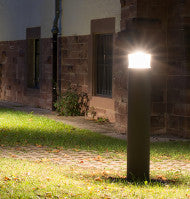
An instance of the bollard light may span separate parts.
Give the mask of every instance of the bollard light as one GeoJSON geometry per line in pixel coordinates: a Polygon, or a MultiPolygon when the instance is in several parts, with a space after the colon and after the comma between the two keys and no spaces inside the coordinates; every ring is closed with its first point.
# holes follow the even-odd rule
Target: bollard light
{"type": "Polygon", "coordinates": [[[129,73],[128,74],[128,119],[127,150],[127,179],[130,181],[136,181],[141,180],[139,181],[149,180],[150,148],[150,137],[149,133],[150,129],[150,73],[151,67],[150,63],[151,59],[151,55],[141,52],[137,52],[128,55],[128,59],[129,63],[128,68],[129,73]]]}
{"type": "Polygon", "coordinates": [[[150,62],[151,60],[151,55],[149,54],[147,54],[143,52],[137,51],[139,52],[132,53],[134,54],[129,54],[128,57],[129,61],[129,65],[128,68],[136,68],[140,69],[151,68],[150,62]]]}

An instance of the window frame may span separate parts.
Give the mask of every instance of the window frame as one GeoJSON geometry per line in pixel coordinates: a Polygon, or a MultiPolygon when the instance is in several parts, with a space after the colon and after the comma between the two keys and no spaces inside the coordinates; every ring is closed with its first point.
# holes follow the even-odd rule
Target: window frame
{"type": "Polygon", "coordinates": [[[26,31],[26,42],[27,42],[26,46],[27,50],[26,49],[27,55],[26,57],[27,61],[27,79],[26,83],[27,88],[34,89],[39,89],[40,87],[40,82],[41,64],[41,28],[39,27],[35,27],[33,28],[27,28],[26,31]]]}
{"type": "MultiPolygon", "coordinates": [[[[113,33],[97,33],[93,34],[93,48],[94,68],[94,93],[92,93],[96,96],[99,96],[108,98],[112,98],[112,97],[113,91],[112,93],[113,85],[113,79],[112,81],[113,73],[113,46],[114,48],[113,43],[114,37],[113,33]],[[106,65],[110,63],[105,62],[106,61],[108,61],[108,59],[106,60],[106,55],[109,56],[107,52],[104,55],[104,60],[103,62],[105,63],[101,63],[99,64],[104,64],[104,70],[110,71],[110,76],[109,74],[108,76],[106,72],[102,77],[101,75],[102,79],[100,80],[103,81],[105,80],[103,79],[107,79],[105,81],[108,81],[111,80],[110,84],[108,82],[103,85],[99,84],[103,87],[99,87],[98,89],[98,79],[99,77],[98,70],[100,66],[98,66],[98,57],[97,50],[98,52],[97,46],[99,45],[97,39],[98,36],[101,37],[111,36],[110,42],[111,50],[111,62],[110,60],[111,67],[107,66],[107,68],[106,69],[106,65]],[[107,90],[106,91],[104,95],[103,90],[105,87],[109,89],[107,90]],[[106,78],[103,77],[106,74],[106,78]],[[108,83],[109,85],[107,85],[108,83]],[[101,90],[103,91],[100,91],[101,90]]],[[[107,49],[105,48],[107,47],[103,47],[103,50],[107,49]]],[[[104,40],[103,42],[105,42],[104,40]]],[[[110,50],[109,48],[108,50],[110,50]]]]}

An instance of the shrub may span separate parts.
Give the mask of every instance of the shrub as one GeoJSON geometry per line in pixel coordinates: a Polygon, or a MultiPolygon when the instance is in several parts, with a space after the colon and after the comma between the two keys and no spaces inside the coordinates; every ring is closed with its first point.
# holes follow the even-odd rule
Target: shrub
{"type": "Polygon", "coordinates": [[[70,87],[60,96],[59,97],[57,101],[54,105],[56,109],[60,115],[69,116],[75,116],[86,115],[88,111],[89,107],[88,105],[89,99],[87,93],[81,92],[79,92],[77,88],[74,88],[70,87]]]}

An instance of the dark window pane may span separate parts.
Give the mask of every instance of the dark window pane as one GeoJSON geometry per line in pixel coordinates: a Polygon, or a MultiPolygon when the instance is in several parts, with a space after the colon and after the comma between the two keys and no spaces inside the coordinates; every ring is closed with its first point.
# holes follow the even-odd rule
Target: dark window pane
{"type": "Polygon", "coordinates": [[[96,35],[95,36],[96,56],[96,62],[97,79],[96,77],[97,81],[96,94],[108,96],[111,96],[112,94],[112,69],[113,49],[113,36],[109,34],[103,34],[105,35],[98,34],[96,35]]]}
{"type": "Polygon", "coordinates": [[[34,80],[33,82],[35,74],[34,73],[34,56],[35,58],[34,52],[35,46],[34,39],[28,39],[27,42],[27,64],[28,68],[27,75],[27,79],[28,87],[33,87],[34,83],[34,80]]]}
{"type": "Polygon", "coordinates": [[[37,89],[39,86],[39,63],[40,49],[40,44],[39,39],[35,39],[35,85],[34,85],[37,89]]]}
{"type": "Polygon", "coordinates": [[[39,88],[39,65],[40,47],[40,43],[39,39],[28,39],[27,42],[27,56],[28,74],[28,79],[27,84],[28,82],[28,87],[33,88],[39,88]]]}

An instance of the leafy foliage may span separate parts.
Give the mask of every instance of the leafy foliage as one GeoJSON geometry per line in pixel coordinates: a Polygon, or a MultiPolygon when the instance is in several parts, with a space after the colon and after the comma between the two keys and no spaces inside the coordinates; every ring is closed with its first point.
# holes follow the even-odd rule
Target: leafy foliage
{"type": "Polygon", "coordinates": [[[109,121],[109,119],[107,118],[102,117],[98,117],[97,120],[97,122],[102,123],[108,123],[109,121]]]}
{"type": "Polygon", "coordinates": [[[88,111],[89,107],[88,105],[89,99],[87,93],[78,91],[78,88],[74,88],[70,86],[66,91],[62,94],[54,105],[57,111],[58,111],[60,115],[69,116],[75,116],[86,115],[88,111]]]}

